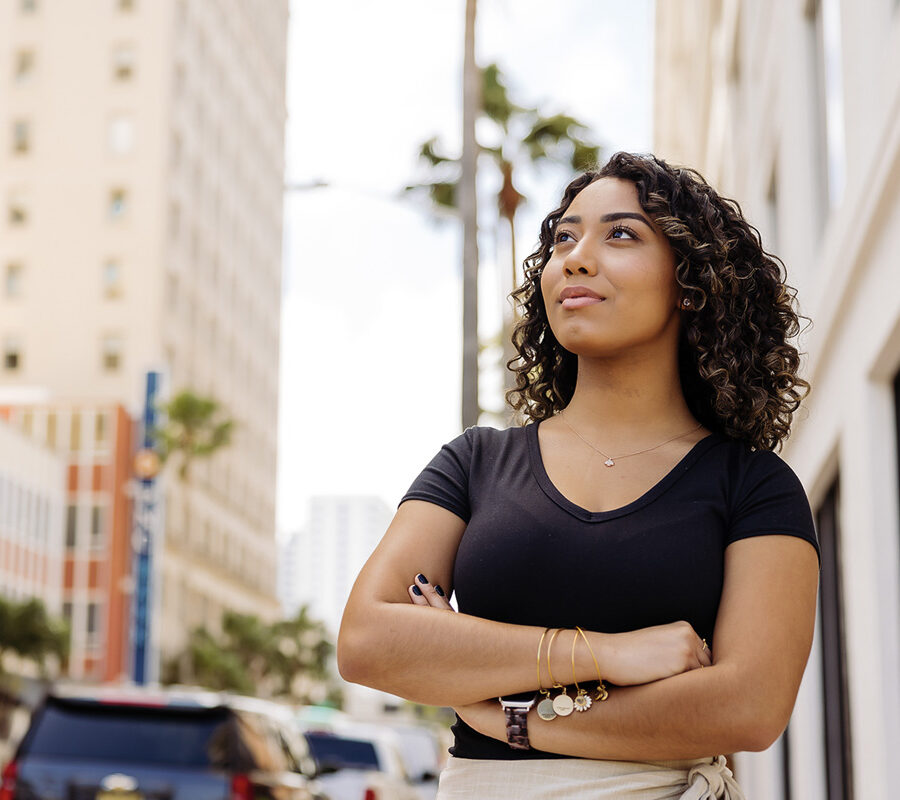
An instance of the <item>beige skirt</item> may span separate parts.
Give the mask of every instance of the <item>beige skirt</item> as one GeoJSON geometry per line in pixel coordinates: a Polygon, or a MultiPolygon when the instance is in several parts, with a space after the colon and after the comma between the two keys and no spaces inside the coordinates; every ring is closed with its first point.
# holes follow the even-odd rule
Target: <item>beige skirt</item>
{"type": "Polygon", "coordinates": [[[450,757],[440,777],[437,800],[464,798],[471,800],[746,800],[723,756],[715,758],[672,761],[637,762],[565,758],[505,761],[468,759],[450,757]]]}

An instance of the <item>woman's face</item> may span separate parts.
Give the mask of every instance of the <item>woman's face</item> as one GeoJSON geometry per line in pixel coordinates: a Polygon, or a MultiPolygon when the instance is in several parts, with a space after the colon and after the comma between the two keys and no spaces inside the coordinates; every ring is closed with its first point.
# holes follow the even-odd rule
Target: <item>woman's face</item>
{"type": "Polygon", "coordinates": [[[553,251],[541,274],[541,289],[551,329],[561,345],[570,352],[587,357],[607,357],[668,340],[677,342],[679,319],[677,306],[680,296],[674,275],[674,254],[666,238],[640,207],[635,186],[631,182],[614,178],[602,178],[585,187],[574,199],[557,224],[553,251]]]}

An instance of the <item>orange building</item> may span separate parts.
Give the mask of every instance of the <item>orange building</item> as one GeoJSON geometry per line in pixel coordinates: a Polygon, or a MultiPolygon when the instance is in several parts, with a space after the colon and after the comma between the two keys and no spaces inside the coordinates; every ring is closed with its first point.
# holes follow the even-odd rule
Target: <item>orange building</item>
{"type": "Polygon", "coordinates": [[[118,680],[128,674],[131,585],[131,511],[130,488],[134,422],[122,405],[68,402],[0,406],[0,418],[61,456],[66,464],[61,612],[72,626],[69,677],[94,682],[118,680]]]}

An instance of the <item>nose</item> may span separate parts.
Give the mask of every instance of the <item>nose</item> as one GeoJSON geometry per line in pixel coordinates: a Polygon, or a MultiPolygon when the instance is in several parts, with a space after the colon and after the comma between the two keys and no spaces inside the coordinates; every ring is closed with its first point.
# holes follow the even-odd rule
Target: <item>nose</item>
{"type": "Polygon", "coordinates": [[[595,258],[585,247],[585,240],[581,240],[567,255],[563,263],[563,268],[566,275],[570,277],[577,274],[589,276],[597,275],[598,267],[595,258]]]}

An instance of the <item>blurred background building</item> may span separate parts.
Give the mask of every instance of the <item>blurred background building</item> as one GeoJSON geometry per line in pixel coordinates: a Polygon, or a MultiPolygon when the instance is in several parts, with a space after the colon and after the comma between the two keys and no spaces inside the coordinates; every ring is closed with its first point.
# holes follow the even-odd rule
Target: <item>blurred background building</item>
{"type": "Polygon", "coordinates": [[[384,501],[377,496],[319,496],[311,499],[308,523],[283,543],[279,560],[279,594],[285,614],[291,615],[306,604],[315,618],[324,622],[331,633],[336,636],[350,591],[359,572],[387,529],[392,513],[384,501]]]}
{"type": "MultiPolygon", "coordinates": [[[[64,485],[41,488],[50,513],[46,541],[65,542],[65,589],[72,597],[52,596],[51,607],[70,613],[82,677],[105,678],[127,666],[105,649],[110,640],[126,636],[129,556],[116,550],[125,572],[92,567],[102,547],[125,547],[128,535],[124,509],[128,484],[118,448],[140,411],[146,371],[160,369],[171,393],[185,388],[218,400],[237,425],[233,444],[192,469],[190,483],[164,474],[165,529],[159,544],[155,631],[164,658],[180,650],[194,625],[217,626],[224,608],[275,618],[275,510],[287,0],[262,3],[113,0],[62,3],[45,0],[4,0],[0,5],[0,267],[3,283],[0,293],[1,401],[13,426],[57,452],[69,474],[64,485]],[[58,510],[63,495],[68,512],[63,521],[58,510]]],[[[35,455],[35,471],[49,475],[59,468],[35,455]]],[[[59,555],[54,551],[51,571],[62,572],[59,555]]]]}
{"type": "Polygon", "coordinates": [[[655,151],[666,159],[696,167],[723,193],[738,200],[760,232],[767,249],[783,258],[803,311],[814,322],[799,338],[806,357],[804,373],[814,387],[783,454],[805,483],[816,516],[822,549],[819,617],[812,655],[788,731],[777,745],[762,754],[739,754],[737,767],[748,797],[888,800],[896,795],[895,759],[900,749],[900,564],[897,461],[900,444],[900,125],[900,4],[886,0],[806,0],[743,2],[739,0],[686,0],[656,5],[655,151]]]}

